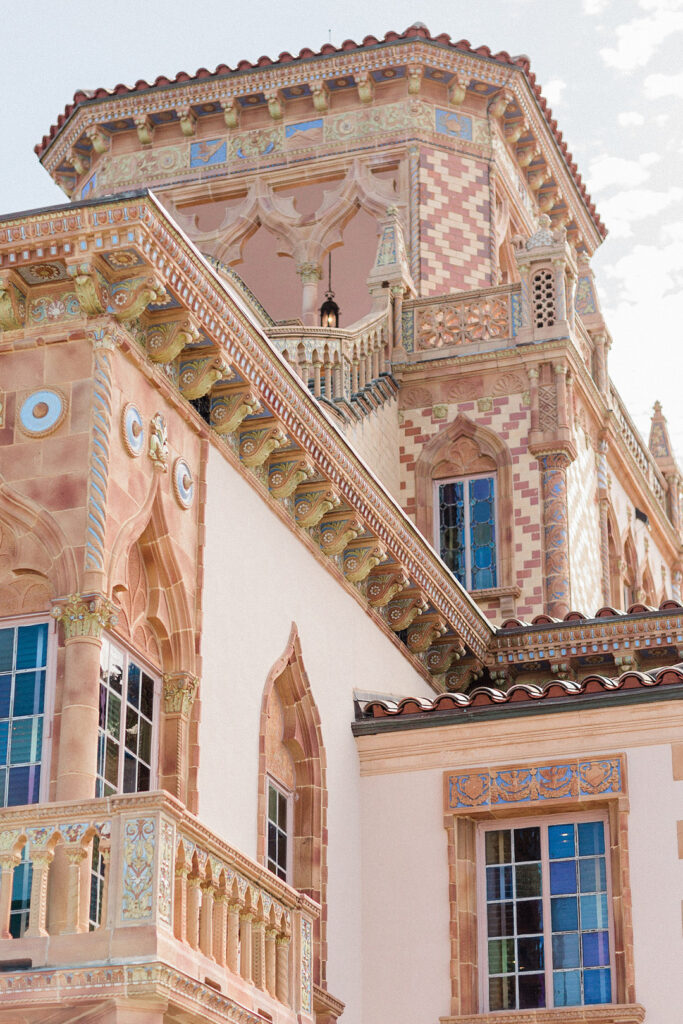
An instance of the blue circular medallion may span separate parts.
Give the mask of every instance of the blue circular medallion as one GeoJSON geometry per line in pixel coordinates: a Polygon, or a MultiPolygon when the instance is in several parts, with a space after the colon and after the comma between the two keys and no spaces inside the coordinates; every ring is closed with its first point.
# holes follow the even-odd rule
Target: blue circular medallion
{"type": "Polygon", "coordinates": [[[124,407],[122,418],[122,428],[123,438],[126,449],[131,456],[136,457],[142,453],[144,442],[144,430],[142,418],[138,409],[133,404],[129,404],[124,407]]]}
{"type": "Polygon", "coordinates": [[[66,411],[66,403],[64,398],[59,392],[49,389],[41,389],[34,392],[23,401],[19,414],[21,426],[26,433],[32,436],[41,436],[53,430],[61,423],[66,411]]]}
{"type": "Polygon", "coordinates": [[[190,469],[186,461],[179,457],[175,462],[173,472],[173,483],[175,495],[178,502],[182,507],[186,509],[190,507],[192,503],[194,494],[194,483],[190,469]]]}

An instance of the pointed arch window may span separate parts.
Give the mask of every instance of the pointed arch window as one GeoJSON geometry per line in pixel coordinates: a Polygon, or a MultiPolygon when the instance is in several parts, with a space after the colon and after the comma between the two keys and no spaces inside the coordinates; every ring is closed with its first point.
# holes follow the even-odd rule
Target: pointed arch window
{"type": "Polygon", "coordinates": [[[439,554],[459,581],[469,590],[489,589],[497,587],[496,514],[496,473],[489,473],[435,481],[435,534],[438,540],[439,554]]]}

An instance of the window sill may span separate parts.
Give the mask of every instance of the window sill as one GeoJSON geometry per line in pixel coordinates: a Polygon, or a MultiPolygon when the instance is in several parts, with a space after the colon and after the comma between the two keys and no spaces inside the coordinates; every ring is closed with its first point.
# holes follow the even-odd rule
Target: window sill
{"type": "Polygon", "coordinates": [[[461,1015],[440,1018],[440,1024],[641,1024],[645,1019],[645,1008],[639,1004],[608,1004],[533,1010],[498,1011],[481,1014],[461,1015]]]}
{"type": "Polygon", "coordinates": [[[474,590],[467,591],[474,600],[481,600],[494,598],[511,597],[518,598],[521,593],[521,589],[516,585],[513,586],[499,587],[474,590]]]}

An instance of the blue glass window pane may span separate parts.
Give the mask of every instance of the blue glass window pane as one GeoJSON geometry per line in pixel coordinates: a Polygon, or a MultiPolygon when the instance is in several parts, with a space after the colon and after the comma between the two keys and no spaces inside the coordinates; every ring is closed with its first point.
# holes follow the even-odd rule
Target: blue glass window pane
{"type": "Polygon", "coordinates": [[[581,856],[600,854],[604,854],[605,850],[604,839],[604,826],[602,822],[586,822],[578,824],[578,832],[579,854],[581,856]]]}
{"type": "Polygon", "coordinates": [[[581,925],[583,930],[594,930],[607,928],[608,924],[607,898],[606,894],[580,896],[581,918],[581,925]]]}
{"type": "Polygon", "coordinates": [[[18,631],[17,646],[16,669],[19,670],[44,667],[46,663],[47,643],[47,625],[42,624],[20,627],[18,631]]]}
{"type": "Polygon", "coordinates": [[[609,964],[609,951],[608,932],[595,932],[583,933],[582,938],[583,963],[585,967],[593,967],[607,965],[609,964]]]}
{"type": "Polygon", "coordinates": [[[490,900],[508,899],[512,898],[512,867],[488,867],[486,871],[487,889],[487,899],[490,900]]]}
{"type": "Polygon", "coordinates": [[[611,984],[610,969],[604,969],[588,970],[584,971],[584,1000],[585,1004],[603,1004],[611,1002],[611,984]]]}
{"type": "Polygon", "coordinates": [[[41,751],[42,735],[42,718],[29,718],[12,721],[10,735],[10,764],[22,764],[39,760],[41,751]]]}
{"type": "Polygon", "coordinates": [[[7,805],[13,806],[38,802],[40,774],[40,765],[29,765],[31,766],[16,767],[9,769],[7,805]]]}
{"type": "Polygon", "coordinates": [[[565,934],[554,935],[552,940],[553,958],[553,965],[555,969],[577,967],[581,966],[579,942],[579,934],[577,932],[565,934]]]}
{"type": "Polygon", "coordinates": [[[496,586],[495,512],[494,491],[494,477],[469,480],[469,497],[471,584],[471,589],[482,589],[496,586]]]}
{"type": "Polygon", "coordinates": [[[129,662],[128,671],[128,683],[127,698],[128,702],[136,708],[139,708],[140,674],[140,668],[132,662],[129,662]]]}
{"type": "Polygon", "coordinates": [[[11,671],[13,663],[14,639],[14,629],[0,629],[0,671],[4,672],[11,671]]]}
{"type": "Polygon", "coordinates": [[[485,589],[495,587],[496,583],[496,577],[494,572],[489,569],[478,569],[473,579],[472,589],[485,589]]]}
{"type": "Polygon", "coordinates": [[[527,975],[519,975],[518,981],[519,987],[519,1008],[540,1008],[545,1007],[546,1003],[545,998],[545,978],[543,974],[527,975]]]}
{"type": "Polygon", "coordinates": [[[581,1004],[581,982],[580,971],[564,971],[562,972],[554,972],[553,976],[554,998],[554,1004],[556,1007],[563,1006],[575,1006],[581,1004]]]}
{"type": "Polygon", "coordinates": [[[473,522],[480,524],[488,524],[492,521],[493,510],[491,502],[487,501],[473,503],[472,514],[473,522]]]}
{"type": "Polygon", "coordinates": [[[452,482],[439,486],[439,535],[440,555],[444,561],[461,583],[466,584],[465,547],[464,486],[462,482],[452,482]]]}
{"type": "Polygon", "coordinates": [[[601,892],[606,890],[606,874],[605,861],[604,857],[596,857],[579,861],[580,888],[582,892],[601,892]]]}
{"type": "Polygon", "coordinates": [[[570,897],[565,897],[551,900],[551,914],[553,931],[570,931],[578,929],[578,911],[576,898],[570,897]]]}
{"type": "Polygon", "coordinates": [[[140,708],[143,714],[151,721],[154,716],[154,682],[152,678],[143,672],[141,680],[141,689],[140,708]]]}
{"type": "Polygon", "coordinates": [[[0,678],[0,718],[8,718],[10,711],[10,703],[12,679],[11,675],[2,675],[0,678]]]}
{"type": "Polygon", "coordinates": [[[13,873],[12,894],[12,909],[16,910],[28,905],[30,893],[32,874],[32,862],[23,859],[15,868],[13,873]]]}
{"type": "Polygon", "coordinates": [[[574,824],[567,824],[565,825],[553,825],[548,828],[548,834],[549,856],[550,860],[575,857],[575,847],[574,824]]]}
{"type": "MultiPolygon", "coordinates": [[[[7,760],[9,729],[9,721],[0,721],[0,765],[6,765],[7,760]]],[[[0,791],[0,807],[2,804],[2,799],[3,793],[0,791]]]]}
{"type": "Polygon", "coordinates": [[[41,714],[44,706],[44,696],[45,674],[44,670],[36,672],[26,672],[15,675],[15,686],[13,712],[14,717],[41,714]]]}
{"type": "Polygon", "coordinates": [[[484,500],[493,497],[493,477],[475,479],[470,481],[471,498],[477,501],[484,500]]]}
{"type": "Polygon", "coordinates": [[[551,895],[555,895],[567,893],[575,893],[577,889],[576,880],[576,861],[555,861],[550,863],[550,889],[551,895]]]}

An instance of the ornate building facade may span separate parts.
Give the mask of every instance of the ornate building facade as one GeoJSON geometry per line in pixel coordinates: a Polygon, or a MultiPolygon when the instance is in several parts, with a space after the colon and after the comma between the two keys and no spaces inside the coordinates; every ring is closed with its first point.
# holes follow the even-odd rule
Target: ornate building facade
{"type": "Polygon", "coordinates": [[[404,33],[167,79],[77,95],[36,151],[70,202],[0,219],[0,1011],[0,1021],[68,1021],[417,1024],[672,1023],[681,1001],[682,811],[683,482],[659,404],[645,445],[608,375],[611,343],[589,261],[606,233],[527,61],[413,26],[404,33]]]}

